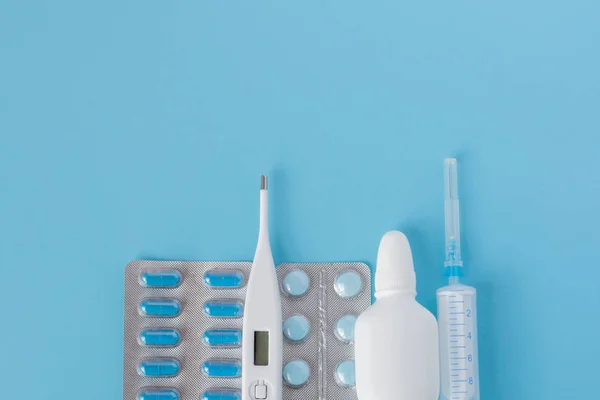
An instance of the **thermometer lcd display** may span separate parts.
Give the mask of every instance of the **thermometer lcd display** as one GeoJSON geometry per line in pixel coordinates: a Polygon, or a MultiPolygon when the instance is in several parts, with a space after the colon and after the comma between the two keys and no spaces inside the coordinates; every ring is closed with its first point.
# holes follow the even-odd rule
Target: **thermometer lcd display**
{"type": "Polygon", "coordinates": [[[254,365],[259,366],[267,366],[269,357],[269,331],[254,331],[254,365]]]}

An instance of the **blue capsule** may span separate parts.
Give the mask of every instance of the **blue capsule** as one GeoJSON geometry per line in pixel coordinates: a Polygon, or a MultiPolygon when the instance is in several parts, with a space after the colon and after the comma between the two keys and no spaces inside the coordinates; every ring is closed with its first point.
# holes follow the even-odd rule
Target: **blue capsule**
{"type": "Polygon", "coordinates": [[[245,282],[245,277],[242,271],[236,270],[210,270],[205,273],[203,279],[204,283],[208,286],[212,288],[219,288],[226,289],[239,288],[243,286],[245,282]]]}
{"type": "Polygon", "coordinates": [[[167,377],[174,376],[178,374],[180,369],[180,363],[176,359],[164,358],[157,359],[147,359],[142,361],[139,366],[139,373],[144,376],[151,377],[167,377]]]}
{"type": "Polygon", "coordinates": [[[210,317],[227,318],[239,318],[243,316],[244,309],[242,301],[237,300],[213,300],[205,303],[203,309],[205,314],[210,317]]]}
{"type": "Polygon", "coordinates": [[[159,388],[145,388],[137,394],[137,400],[179,400],[179,393],[175,389],[159,388]]]}
{"type": "Polygon", "coordinates": [[[177,330],[173,329],[146,329],[140,333],[139,338],[139,343],[143,345],[150,346],[175,346],[179,344],[180,338],[180,334],[177,330]]]}
{"type": "Polygon", "coordinates": [[[182,277],[180,272],[176,270],[165,270],[163,271],[146,271],[141,273],[139,278],[141,286],[150,287],[155,287],[170,288],[177,287],[181,283],[182,277]]]}
{"type": "Polygon", "coordinates": [[[241,394],[239,390],[233,389],[217,389],[211,390],[206,392],[202,395],[201,400],[241,400],[241,394]]]}
{"type": "Polygon", "coordinates": [[[239,360],[229,359],[220,359],[218,360],[209,360],[205,361],[201,368],[203,374],[209,377],[226,378],[237,378],[241,376],[242,368],[241,364],[239,360]]]}
{"type": "Polygon", "coordinates": [[[141,314],[145,316],[156,317],[175,317],[180,314],[181,309],[181,305],[178,300],[172,299],[144,299],[140,304],[139,309],[141,314]]]}
{"type": "Polygon", "coordinates": [[[242,332],[237,329],[214,329],[205,331],[202,338],[203,343],[208,346],[213,347],[240,347],[242,342],[242,332]]]}

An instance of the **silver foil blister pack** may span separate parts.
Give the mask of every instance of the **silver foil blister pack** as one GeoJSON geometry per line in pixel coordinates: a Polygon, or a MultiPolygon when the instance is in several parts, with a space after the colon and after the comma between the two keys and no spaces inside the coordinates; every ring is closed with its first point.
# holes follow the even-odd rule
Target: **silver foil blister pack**
{"type": "Polygon", "coordinates": [[[349,324],[342,324],[346,319],[354,319],[371,304],[371,286],[370,271],[365,263],[296,263],[282,264],[277,267],[277,273],[282,289],[282,317],[284,328],[288,319],[293,316],[304,316],[310,321],[310,333],[305,341],[297,342],[289,340],[284,333],[283,359],[284,373],[288,364],[295,360],[304,360],[310,366],[310,376],[307,383],[299,387],[284,385],[283,398],[289,400],[317,399],[322,400],[348,400],[357,399],[354,384],[354,368],[353,321],[349,324]],[[297,271],[304,271],[310,279],[310,287],[303,296],[290,296],[285,289],[286,276],[297,271]],[[337,329],[342,327],[351,329],[337,329]]]}
{"type": "MultiPolygon", "coordinates": [[[[123,400],[241,400],[241,337],[246,286],[252,263],[245,262],[134,261],[128,264],[125,275],[123,400]]],[[[371,277],[369,269],[364,263],[292,263],[279,265],[276,269],[281,290],[282,316],[284,334],[283,349],[283,400],[313,399],[348,400],[356,399],[354,384],[354,370],[353,321],[371,302],[371,277]]]]}

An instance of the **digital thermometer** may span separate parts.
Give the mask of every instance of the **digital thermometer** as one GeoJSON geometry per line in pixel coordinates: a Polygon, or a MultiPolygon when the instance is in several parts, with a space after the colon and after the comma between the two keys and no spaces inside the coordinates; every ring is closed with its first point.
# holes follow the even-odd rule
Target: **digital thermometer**
{"type": "Polygon", "coordinates": [[[268,236],[268,202],[267,177],[263,175],[261,179],[260,202],[260,221],[258,242],[248,282],[246,295],[243,325],[242,350],[242,400],[282,400],[282,314],[278,282],[268,236]]]}

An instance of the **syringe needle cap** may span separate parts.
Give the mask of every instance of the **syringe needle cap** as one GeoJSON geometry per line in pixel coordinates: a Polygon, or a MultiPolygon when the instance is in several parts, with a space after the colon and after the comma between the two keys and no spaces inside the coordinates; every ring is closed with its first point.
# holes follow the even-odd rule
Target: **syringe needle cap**
{"type": "Polygon", "coordinates": [[[457,162],[456,158],[446,158],[444,161],[444,165],[445,177],[444,181],[445,189],[445,195],[446,199],[458,199],[457,170],[457,162]]]}

